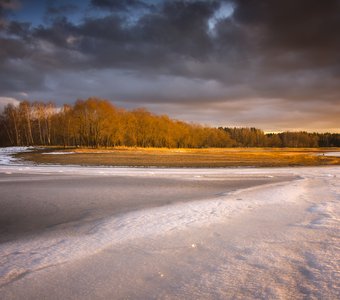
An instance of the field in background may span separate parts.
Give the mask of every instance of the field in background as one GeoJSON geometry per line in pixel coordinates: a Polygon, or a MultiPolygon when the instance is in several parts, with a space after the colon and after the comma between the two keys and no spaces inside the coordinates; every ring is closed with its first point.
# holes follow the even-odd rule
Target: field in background
{"type": "Polygon", "coordinates": [[[340,157],[324,156],[322,153],[340,151],[340,148],[330,148],[326,149],[322,148],[219,148],[197,149],[178,149],[156,148],[131,148],[119,147],[107,149],[71,148],[66,149],[54,148],[38,148],[32,152],[17,154],[19,158],[36,163],[43,164],[79,165],[88,166],[141,166],[149,167],[153,166],[160,167],[235,167],[239,166],[262,167],[306,166],[333,165],[340,165],[340,157]]]}

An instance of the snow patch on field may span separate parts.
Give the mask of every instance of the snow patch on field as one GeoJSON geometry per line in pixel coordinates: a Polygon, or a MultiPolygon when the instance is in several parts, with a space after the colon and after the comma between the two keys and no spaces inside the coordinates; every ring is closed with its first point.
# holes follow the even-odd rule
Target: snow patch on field
{"type": "Polygon", "coordinates": [[[323,153],[318,155],[326,156],[339,157],[340,157],[340,152],[327,152],[323,153]]]}
{"type": "Polygon", "coordinates": [[[21,162],[21,160],[17,158],[14,157],[14,154],[25,152],[29,152],[33,150],[35,148],[31,147],[3,147],[5,148],[0,148],[0,165],[7,165],[20,164],[21,162]]]}
{"type": "Polygon", "coordinates": [[[46,155],[61,155],[72,154],[76,154],[76,152],[60,152],[54,151],[56,152],[45,152],[41,154],[46,155]]]}

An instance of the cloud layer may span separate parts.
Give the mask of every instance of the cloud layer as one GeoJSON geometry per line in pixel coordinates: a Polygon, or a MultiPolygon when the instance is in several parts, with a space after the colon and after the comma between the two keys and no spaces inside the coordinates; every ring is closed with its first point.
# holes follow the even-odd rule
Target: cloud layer
{"type": "Polygon", "coordinates": [[[160,113],[168,113],[173,117],[215,125],[257,126],[269,130],[296,129],[340,131],[340,36],[337,32],[340,27],[340,1],[336,0],[277,0],[193,1],[93,0],[85,4],[81,1],[61,1],[56,6],[50,1],[35,1],[35,5],[44,6],[44,13],[38,25],[25,16],[26,2],[0,0],[0,97],[22,98],[21,93],[26,93],[30,99],[54,100],[59,103],[71,102],[78,98],[93,96],[105,97],[120,105],[131,107],[143,106],[160,113]]]}

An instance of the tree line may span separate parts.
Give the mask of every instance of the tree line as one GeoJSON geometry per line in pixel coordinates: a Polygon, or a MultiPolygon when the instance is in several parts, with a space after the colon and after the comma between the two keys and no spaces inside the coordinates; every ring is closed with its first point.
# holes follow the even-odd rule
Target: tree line
{"type": "Polygon", "coordinates": [[[0,115],[0,146],[25,146],[42,145],[88,147],[113,147],[117,146],[187,148],[230,147],[340,147],[340,134],[296,132],[286,132],[275,134],[265,134],[262,130],[254,128],[213,128],[171,119],[166,115],[156,115],[142,108],[129,111],[116,107],[110,101],[94,98],[90,98],[86,100],[79,100],[73,105],[65,105],[59,109],[53,102],[48,103],[23,101],[17,106],[8,104],[0,115]]]}
{"type": "Polygon", "coordinates": [[[288,131],[280,133],[269,133],[265,134],[262,130],[255,128],[220,128],[228,133],[233,141],[235,141],[235,145],[241,147],[290,147],[294,148],[303,147],[340,147],[340,134],[336,133],[309,133],[304,131],[296,132],[290,132],[288,131]]]}

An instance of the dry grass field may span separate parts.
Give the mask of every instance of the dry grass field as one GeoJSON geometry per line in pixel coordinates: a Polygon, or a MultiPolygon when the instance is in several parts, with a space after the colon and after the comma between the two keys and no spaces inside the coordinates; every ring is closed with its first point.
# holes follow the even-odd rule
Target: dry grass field
{"type": "Polygon", "coordinates": [[[19,158],[35,163],[46,164],[78,165],[87,166],[128,166],[149,167],[153,166],[158,167],[235,167],[239,166],[248,167],[269,167],[302,166],[340,165],[340,157],[325,156],[321,155],[326,152],[332,152],[339,151],[339,149],[309,148],[219,148],[197,149],[177,149],[155,148],[136,148],[118,147],[116,148],[90,149],[88,148],[70,148],[66,149],[56,148],[38,148],[32,152],[18,154],[19,158]],[[61,156],[59,152],[65,152],[61,156]]]}

